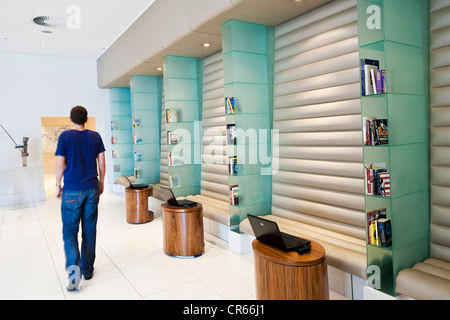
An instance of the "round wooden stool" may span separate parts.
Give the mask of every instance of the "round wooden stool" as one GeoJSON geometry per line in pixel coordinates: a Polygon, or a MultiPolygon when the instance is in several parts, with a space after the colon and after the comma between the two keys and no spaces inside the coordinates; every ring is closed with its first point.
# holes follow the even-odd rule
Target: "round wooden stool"
{"type": "Polygon", "coordinates": [[[163,247],[165,253],[172,256],[190,258],[197,257],[203,254],[205,246],[203,227],[203,213],[202,206],[199,202],[194,206],[190,207],[176,206],[169,205],[168,203],[162,203],[163,235],[163,247]]]}
{"type": "Polygon", "coordinates": [[[329,296],[327,267],[325,253],[325,249],[317,242],[311,241],[311,252],[300,256],[297,252],[286,252],[270,246],[256,240],[253,240],[252,244],[254,255],[254,259],[256,286],[256,293],[257,299],[264,300],[328,300],[329,296]]]}
{"type": "Polygon", "coordinates": [[[149,222],[153,220],[154,216],[153,212],[148,210],[148,199],[153,193],[153,187],[144,186],[146,187],[129,187],[125,188],[126,214],[127,222],[133,224],[138,224],[145,223],[149,222]]]}

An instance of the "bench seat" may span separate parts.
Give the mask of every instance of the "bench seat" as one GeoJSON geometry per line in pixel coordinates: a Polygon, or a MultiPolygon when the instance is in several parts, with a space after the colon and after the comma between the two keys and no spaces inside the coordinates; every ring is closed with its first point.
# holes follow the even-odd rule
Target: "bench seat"
{"type": "Polygon", "coordinates": [[[203,208],[203,215],[204,217],[229,227],[230,225],[229,205],[227,202],[210,197],[202,195],[191,195],[184,197],[179,197],[176,199],[186,199],[198,202],[202,204],[203,208]]]}
{"type": "MultiPolygon", "coordinates": [[[[280,231],[303,238],[312,240],[321,244],[326,249],[327,264],[335,268],[359,277],[363,279],[367,279],[367,275],[366,271],[367,267],[366,246],[365,240],[355,238],[309,225],[274,215],[267,215],[263,218],[274,221],[278,224],[280,231]]],[[[247,218],[240,223],[240,231],[253,236],[255,236],[247,218]]]]}
{"type": "Polygon", "coordinates": [[[407,268],[400,271],[396,279],[396,291],[399,293],[417,300],[450,300],[450,263],[445,261],[433,258],[430,258],[422,262],[416,264],[411,268],[407,268]]]}

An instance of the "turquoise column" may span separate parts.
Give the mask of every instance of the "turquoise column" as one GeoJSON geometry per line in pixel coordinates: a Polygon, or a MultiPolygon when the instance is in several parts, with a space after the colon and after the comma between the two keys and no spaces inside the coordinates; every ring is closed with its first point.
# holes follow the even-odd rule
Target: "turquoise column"
{"type": "MultiPolygon", "coordinates": [[[[416,263],[429,257],[429,227],[429,162],[428,77],[429,26],[428,21],[429,9],[427,0],[411,0],[381,1],[357,0],[359,52],[360,59],[370,59],[379,61],[379,70],[386,70],[386,92],[361,96],[362,118],[387,119],[388,129],[388,143],[384,145],[364,145],[363,150],[364,165],[382,165],[389,172],[390,196],[381,195],[365,192],[365,211],[369,212],[380,209],[385,210],[386,218],[390,220],[392,242],[390,246],[383,246],[376,241],[367,244],[367,265],[374,270],[378,269],[380,278],[378,289],[391,295],[396,295],[395,291],[397,274],[404,268],[412,267],[416,263]]],[[[367,226],[368,233],[375,228],[373,224],[367,226]]]]}
{"type": "Polygon", "coordinates": [[[112,148],[111,152],[113,168],[113,182],[119,177],[123,175],[129,176],[133,175],[133,170],[134,166],[133,159],[132,131],[131,116],[131,105],[130,88],[109,88],[110,100],[111,133],[111,140],[112,148]]]}
{"type": "Polygon", "coordinates": [[[230,195],[230,220],[231,230],[239,232],[239,224],[248,214],[259,215],[271,214],[272,173],[271,160],[271,136],[273,105],[273,51],[274,37],[273,28],[245,22],[230,20],[222,25],[222,45],[223,51],[225,106],[227,129],[227,161],[231,162],[228,179],[230,195]],[[229,139],[234,129],[236,133],[236,140],[229,139]]]}
{"type": "Polygon", "coordinates": [[[191,195],[195,195],[200,193],[201,160],[201,103],[202,99],[201,92],[202,75],[200,62],[197,58],[173,56],[167,56],[163,59],[164,89],[164,94],[165,98],[164,107],[166,111],[167,148],[168,160],[168,175],[169,185],[172,189],[176,197],[191,195]]]}
{"type": "Polygon", "coordinates": [[[132,116],[130,120],[133,132],[133,145],[134,175],[138,184],[154,184],[159,183],[160,177],[160,156],[161,100],[162,94],[161,77],[145,76],[136,76],[130,77],[130,88],[131,96],[132,116]]]}

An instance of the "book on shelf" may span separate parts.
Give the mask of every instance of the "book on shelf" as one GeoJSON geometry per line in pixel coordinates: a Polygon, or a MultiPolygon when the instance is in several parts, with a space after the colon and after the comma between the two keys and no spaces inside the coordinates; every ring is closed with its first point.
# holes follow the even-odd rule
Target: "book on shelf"
{"type": "Polygon", "coordinates": [[[228,171],[229,175],[236,175],[238,174],[237,167],[237,156],[232,156],[230,157],[229,158],[229,162],[228,171]]]}
{"type": "Polygon", "coordinates": [[[166,109],[166,122],[169,123],[176,122],[178,121],[177,110],[173,109],[166,109]]]}
{"type": "Polygon", "coordinates": [[[381,70],[379,66],[380,64],[378,60],[370,59],[360,59],[361,85],[361,92],[363,96],[384,93],[386,93],[386,70],[381,70]]]}
{"type": "Polygon", "coordinates": [[[386,93],[386,70],[377,70],[376,73],[376,89],[378,94],[382,93],[386,93]]]}
{"type": "Polygon", "coordinates": [[[386,168],[382,165],[372,164],[368,164],[370,165],[365,165],[365,187],[366,195],[373,195],[389,197],[390,195],[390,175],[386,168]]]}
{"type": "Polygon", "coordinates": [[[225,97],[225,106],[226,114],[234,114],[235,112],[235,101],[234,97],[225,97]]]}
{"type": "Polygon", "coordinates": [[[114,172],[120,172],[120,164],[114,164],[114,172]]]}
{"type": "Polygon", "coordinates": [[[118,151],[113,149],[112,152],[112,158],[118,158],[119,156],[119,152],[118,151]]]}
{"type": "Polygon", "coordinates": [[[142,144],[143,142],[142,137],[140,135],[134,134],[133,135],[133,144],[142,144]]]}
{"type": "Polygon", "coordinates": [[[177,133],[171,132],[172,131],[167,131],[167,144],[174,144],[178,143],[178,137],[177,133]]]}
{"type": "Polygon", "coordinates": [[[386,212],[386,208],[379,208],[367,212],[367,240],[368,244],[376,246],[388,247],[392,245],[391,228],[391,224],[389,219],[387,219],[386,212]]]}
{"type": "Polygon", "coordinates": [[[368,244],[374,245],[378,245],[379,243],[379,239],[377,229],[377,220],[382,218],[386,218],[386,208],[378,208],[367,212],[367,240],[368,244]]]}
{"type": "Polygon", "coordinates": [[[169,186],[172,188],[179,188],[181,186],[180,177],[172,174],[169,174],[169,186]]]}
{"type": "Polygon", "coordinates": [[[134,160],[137,161],[142,161],[142,154],[137,152],[135,152],[134,155],[134,160]]]}
{"type": "Polygon", "coordinates": [[[230,204],[233,205],[238,205],[239,203],[238,185],[233,185],[229,187],[230,191],[230,204]]]}
{"type": "Polygon", "coordinates": [[[170,151],[168,158],[168,166],[179,166],[184,164],[183,162],[183,158],[179,156],[177,156],[173,155],[170,151]]]}
{"type": "Polygon", "coordinates": [[[380,218],[382,219],[378,219],[376,223],[377,227],[377,233],[379,241],[382,247],[390,247],[392,244],[392,239],[391,224],[390,220],[385,218],[380,218]]]}
{"type": "Polygon", "coordinates": [[[230,145],[236,145],[236,125],[234,124],[227,124],[227,144],[230,145]]]}
{"type": "Polygon", "coordinates": [[[112,130],[117,130],[119,129],[118,124],[118,122],[113,120],[111,122],[111,130],[114,131],[112,130]]]}
{"type": "Polygon", "coordinates": [[[388,144],[388,119],[380,119],[363,117],[363,127],[364,141],[364,145],[384,145],[388,144]]]}
{"type": "Polygon", "coordinates": [[[132,117],[132,127],[140,127],[141,125],[141,120],[138,118],[132,117]]]}
{"type": "Polygon", "coordinates": [[[141,174],[141,173],[140,169],[136,168],[134,170],[134,177],[136,178],[140,178],[141,174]]]}
{"type": "Polygon", "coordinates": [[[111,144],[115,144],[119,142],[118,141],[117,137],[116,137],[112,135],[111,138],[111,144]]]}

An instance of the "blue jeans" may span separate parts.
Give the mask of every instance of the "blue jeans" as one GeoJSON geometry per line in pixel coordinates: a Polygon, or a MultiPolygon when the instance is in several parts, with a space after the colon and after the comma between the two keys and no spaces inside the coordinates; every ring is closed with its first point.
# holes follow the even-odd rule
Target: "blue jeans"
{"type": "Polygon", "coordinates": [[[78,266],[84,276],[92,275],[94,268],[96,237],[96,232],[98,212],[99,194],[99,187],[94,187],[96,188],[78,191],[63,191],[62,195],[61,210],[63,226],[63,233],[64,247],[66,258],[66,271],[69,267],[78,266]],[[82,227],[82,237],[81,256],[78,244],[78,234],[80,222],[82,227]]]}

